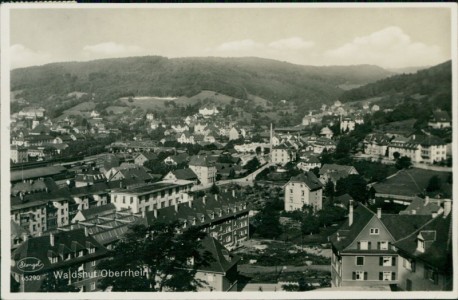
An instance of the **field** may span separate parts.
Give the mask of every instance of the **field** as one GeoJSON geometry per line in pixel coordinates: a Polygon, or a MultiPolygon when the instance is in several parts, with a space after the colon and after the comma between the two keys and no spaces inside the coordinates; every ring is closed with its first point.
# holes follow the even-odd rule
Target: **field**
{"type": "Polygon", "coordinates": [[[88,112],[92,111],[95,107],[95,103],[93,102],[83,102],[79,104],[68,109],[63,112],[63,114],[66,114],[76,112],[88,112]]]}

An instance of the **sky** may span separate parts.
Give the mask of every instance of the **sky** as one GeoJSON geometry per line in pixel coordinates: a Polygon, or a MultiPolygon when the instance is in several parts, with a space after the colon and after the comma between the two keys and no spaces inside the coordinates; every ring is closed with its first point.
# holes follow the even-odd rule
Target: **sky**
{"type": "Polygon", "coordinates": [[[11,67],[16,68],[65,61],[84,61],[105,58],[154,55],[169,57],[238,57],[253,56],[274,59],[302,65],[339,65],[372,64],[387,68],[398,68],[435,65],[451,58],[451,14],[450,8],[295,8],[191,8],[93,9],[12,9],[10,16],[10,43],[11,67]]]}

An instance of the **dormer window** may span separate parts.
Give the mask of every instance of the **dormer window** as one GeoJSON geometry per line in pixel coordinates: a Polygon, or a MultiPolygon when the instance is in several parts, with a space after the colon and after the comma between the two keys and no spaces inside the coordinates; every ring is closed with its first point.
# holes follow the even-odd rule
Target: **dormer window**
{"type": "Polygon", "coordinates": [[[187,226],[187,220],[184,220],[183,224],[183,228],[186,228],[187,226]]]}
{"type": "Polygon", "coordinates": [[[95,249],[96,248],[92,247],[88,249],[89,253],[90,254],[91,254],[95,253],[95,249]]]}
{"type": "Polygon", "coordinates": [[[424,240],[420,239],[418,239],[417,242],[417,251],[424,253],[425,251],[425,244],[424,240]]]}
{"type": "Polygon", "coordinates": [[[58,261],[58,257],[56,256],[52,257],[49,258],[49,259],[51,263],[57,263],[58,261]]]}
{"type": "Polygon", "coordinates": [[[194,217],[192,221],[192,225],[196,225],[196,218],[194,217]]]}
{"type": "Polygon", "coordinates": [[[214,211],[213,213],[212,211],[210,215],[212,220],[213,218],[214,220],[215,215],[214,211]]]}
{"type": "Polygon", "coordinates": [[[193,255],[191,258],[190,256],[187,260],[187,265],[189,266],[193,266],[195,262],[193,255]]]}
{"type": "Polygon", "coordinates": [[[370,234],[373,235],[379,235],[379,228],[370,228],[370,234]]]}
{"type": "Polygon", "coordinates": [[[203,216],[201,216],[201,222],[204,222],[205,221],[205,217],[203,216]]]}
{"type": "Polygon", "coordinates": [[[83,251],[82,250],[78,252],[78,257],[82,257],[83,255],[83,251]]]}

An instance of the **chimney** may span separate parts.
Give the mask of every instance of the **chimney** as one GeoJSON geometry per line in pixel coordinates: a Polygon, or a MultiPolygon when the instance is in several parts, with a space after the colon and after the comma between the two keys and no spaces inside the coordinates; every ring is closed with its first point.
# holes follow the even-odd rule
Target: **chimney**
{"type": "Polygon", "coordinates": [[[122,181],[120,181],[119,183],[119,187],[121,190],[123,186],[122,185],[122,181]]]}
{"type": "Polygon", "coordinates": [[[349,203],[349,226],[351,226],[353,222],[353,200],[350,200],[349,203]]]}
{"type": "Polygon", "coordinates": [[[444,210],[443,214],[444,218],[448,216],[448,215],[451,211],[451,207],[452,205],[451,200],[448,199],[444,201],[444,210]]]}
{"type": "Polygon", "coordinates": [[[178,210],[178,203],[179,202],[175,201],[174,206],[175,211],[177,214],[178,210]]]}
{"type": "Polygon", "coordinates": [[[23,234],[22,237],[22,238],[24,242],[28,240],[28,235],[27,234],[23,234]]]}
{"type": "Polygon", "coordinates": [[[425,199],[424,206],[427,206],[429,204],[429,200],[430,200],[429,196],[426,196],[425,199]]]}
{"type": "Polygon", "coordinates": [[[146,216],[146,212],[144,209],[142,212],[142,218],[145,218],[146,216]]]}
{"type": "Polygon", "coordinates": [[[50,245],[53,246],[55,245],[55,238],[53,233],[50,233],[49,238],[50,236],[50,245]]]}
{"type": "Polygon", "coordinates": [[[206,195],[204,195],[202,199],[204,200],[202,200],[204,205],[206,205],[206,195]]]}
{"type": "Polygon", "coordinates": [[[154,215],[154,219],[155,217],[157,220],[158,215],[158,213],[157,209],[154,209],[153,211],[154,215]]]}
{"type": "Polygon", "coordinates": [[[84,229],[85,236],[88,237],[89,235],[87,226],[85,226],[84,229]]]}
{"type": "Polygon", "coordinates": [[[381,208],[377,208],[377,218],[380,219],[381,219],[382,211],[382,209],[381,208]]]}
{"type": "Polygon", "coordinates": [[[218,194],[215,194],[215,200],[218,201],[218,194]]]}
{"type": "Polygon", "coordinates": [[[232,196],[235,197],[235,189],[233,189],[232,192],[232,196]]]}

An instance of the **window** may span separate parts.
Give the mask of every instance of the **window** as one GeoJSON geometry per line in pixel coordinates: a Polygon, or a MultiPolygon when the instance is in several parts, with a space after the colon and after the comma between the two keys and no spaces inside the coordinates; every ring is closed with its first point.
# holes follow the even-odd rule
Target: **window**
{"type": "Polygon", "coordinates": [[[370,234],[373,235],[378,235],[379,233],[379,228],[370,228],[370,234]]]}
{"type": "Polygon", "coordinates": [[[389,241],[382,241],[378,242],[379,247],[378,245],[379,250],[388,250],[389,243],[387,242],[389,241]]]}
{"type": "Polygon", "coordinates": [[[363,266],[364,264],[364,257],[360,256],[357,256],[356,259],[356,265],[359,266],[363,266]]]}
{"type": "Polygon", "coordinates": [[[396,257],[389,256],[379,257],[379,265],[382,266],[395,266],[396,264],[396,257]]]}
{"type": "Polygon", "coordinates": [[[92,267],[96,266],[96,261],[92,261],[91,264],[92,267]]]}
{"type": "Polygon", "coordinates": [[[423,253],[425,250],[424,244],[424,240],[418,239],[417,248],[417,250],[423,253]]]}
{"type": "Polygon", "coordinates": [[[425,266],[424,271],[424,278],[429,280],[433,282],[434,284],[438,284],[438,275],[437,271],[436,271],[430,267],[429,266],[425,266]]]}
{"type": "Polygon", "coordinates": [[[50,260],[51,263],[57,263],[58,261],[58,257],[51,257],[50,260]]]}
{"type": "Polygon", "coordinates": [[[96,282],[92,282],[90,286],[91,290],[95,290],[96,288],[96,282]]]}
{"type": "Polygon", "coordinates": [[[367,272],[361,271],[356,271],[352,273],[352,277],[354,281],[355,280],[360,281],[367,280],[368,274],[367,276],[367,272]]]}
{"type": "Polygon", "coordinates": [[[95,253],[95,248],[92,247],[88,249],[90,250],[88,251],[90,255],[91,254],[95,253]]]}
{"type": "Polygon", "coordinates": [[[214,280],[214,275],[212,274],[208,274],[207,277],[207,281],[209,282],[213,282],[214,280]]]}
{"type": "Polygon", "coordinates": [[[358,242],[360,246],[359,249],[362,250],[368,250],[369,248],[369,242],[367,241],[361,241],[359,242],[358,242]]]}
{"type": "Polygon", "coordinates": [[[391,281],[396,280],[396,273],[394,272],[379,272],[379,280],[386,281],[391,281]]]}
{"type": "Polygon", "coordinates": [[[125,201],[125,196],[123,196],[123,204],[127,203],[125,201]]]}
{"type": "Polygon", "coordinates": [[[79,251],[78,257],[82,257],[83,255],[83,251],[79,251]]]}

